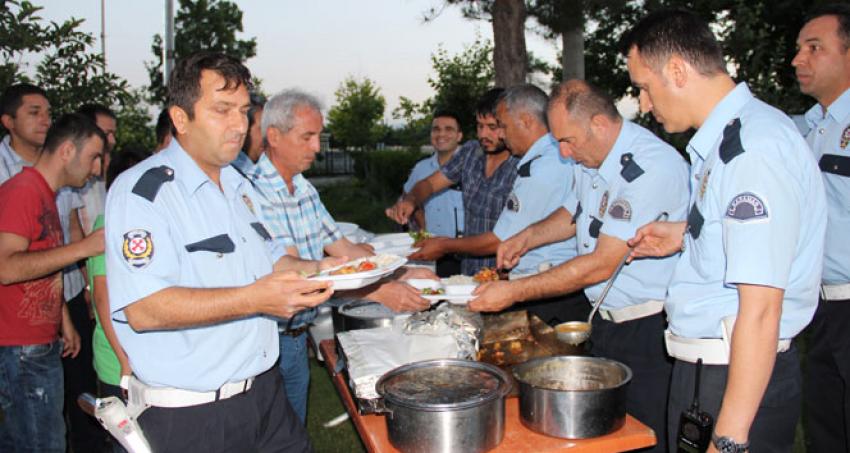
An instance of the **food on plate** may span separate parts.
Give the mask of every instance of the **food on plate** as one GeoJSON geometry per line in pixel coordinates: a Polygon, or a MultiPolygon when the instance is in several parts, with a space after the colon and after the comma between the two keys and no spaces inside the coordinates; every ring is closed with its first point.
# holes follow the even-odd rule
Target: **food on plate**
{"type": "Polygon", "coordinates": [[[356,265],[346,265],[330,272],[329,271],[329,275],[344,275],[373,270],[377,268],[377,264],[374,262],[369,260],[365,260],[356,265]]]}
{"type": "Polygon", "coordinates": [[[445,294],[445,289],[441,288],[425,288],[421,290],[421,294],[426,295],[441,295],[445,294]]]}
{"type": "Polygon", "coordinates": [[[413,238],[414,242],[418,242],[423,239],[431,238],[433,235],[430,233],[424,230],[420,230],[416,231],[411,231],[407,233],[413,238]]]}
{"type": "Polygon", "coordinates": [[[449,285],[466,285],[475,283],[473,278],[465,275],[453,275],[453,276],[446,278],[442,280],[444,284],[449,285]]]}
{"type": "Polygon", "coordinates": [[[499,280],[499,276],[497,271],[495,268],[483,267],[473,276],[473,280],[478,283],[481,283],[499,280]]]}

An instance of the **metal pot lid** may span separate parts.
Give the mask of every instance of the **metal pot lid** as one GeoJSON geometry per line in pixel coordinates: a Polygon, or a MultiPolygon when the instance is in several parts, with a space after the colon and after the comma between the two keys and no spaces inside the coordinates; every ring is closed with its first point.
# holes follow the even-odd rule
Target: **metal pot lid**
{"type": "Polygon", "coordinates": [[[416,409],[433,410],[461,409],[481,405],[494,399],[504,397],[510,390],[511,385],[508,375],[497,367],[481,362],[453,359],[442,359],[410,363],[397,368],[385,374],[376,385],[377,392],[388,402],[416,409]]]}

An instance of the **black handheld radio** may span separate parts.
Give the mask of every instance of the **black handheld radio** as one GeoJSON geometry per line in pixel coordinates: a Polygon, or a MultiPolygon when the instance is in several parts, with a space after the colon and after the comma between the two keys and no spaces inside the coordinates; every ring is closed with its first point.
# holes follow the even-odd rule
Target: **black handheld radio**
{"type": "Polygon", "coordinates": [[[699,399],[700,379],[702,367],[702,359],[698,359],[696,366],[696,371],[694,395],[694,399],[689,409],[683,412],[680,417],[680,421],[677,439],[677,453],[702,453],[706,451],[710,445],[713,427],[713,417],[707,412],[700,411],[699,406],[699,399]]]}

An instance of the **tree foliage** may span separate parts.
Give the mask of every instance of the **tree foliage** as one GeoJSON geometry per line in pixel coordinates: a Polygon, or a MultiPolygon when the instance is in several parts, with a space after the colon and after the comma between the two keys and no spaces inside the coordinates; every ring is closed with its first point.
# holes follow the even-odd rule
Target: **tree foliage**
{"type": "Polygon", "coordinates": [[[489,41],[478,39],[472,44],[467,46],[458,54],[450,55],[442,46],[431,56],[432,64],[435,74],[428,79],[428,83],[435,92],[434,96],[420,103],[416,103],[402,96],[400,107],[393,111],[395,118],[404,119],[407,125],[417,128],[409,132],[423,128],[426,142],[432,114],[436,110],[442,109],[454,112],[460,119],[464,137],[475,137],[475,107],[479,98],[493,85],[495,74],[492,58],[493,47],[489,41]]]}
{"type": "Polygon", "coordinates": [[[341,84],[335,93],[336,103],[330,110],[328,114],[328,128],[333,137],[334,141],[346,147],[353,147],[357,148],[372,147],[378,142],[384,132],[381,123],[386,105],[385,99],[373,81],[368,78],[358,80],[352,76],[348,76],[341,84]]]}
{"type": "Polygon", "coordinates": [[[0,91],[13,83],[28,82],[37,84],[47,92],[54,114],[59,114],[76,110],[82,104],[96,102],[109,106],[116,110],[120,126],[118,143],[119,147],[130,139],[142,145],[146,145],[154,140],[145,141],[142,134],[129,132],[145,130],[150,119],[140,98],[121,77],[107,71],[101,53],[91,51],[95,41],[93,36],[78,29],[84,20],[72,18],[61,23],[44,21],[38,14],[42,7],[34,6],[29,1],[3,0],[0,14],[0,91]],[[22,63],[25,57],[32,55],[41,56],[34,72],[22,63]]]}
{"type": "MultiPolygon", "coordinates": [[[[235,3],[225,0],[179,0],[179,7],[174,19],[174,55],[175,61],[199,51],[219,51],[244,61],[256,55],[256,38],[238,39],[236,34],[243,31],[242,12],[235,3]]],[[[149,99],[153,105],[164,105],[166,97],[166,90],[163,80],[163,37],[157,33],[153,38],[151,50],[155,60],[145,63],[150,78],[149,99]]]]}
{"type": "MultiPolygon", "coordinates": [[[[807,0],[630,0],[619,4],[613,3],[596,9],[588,14],[588,22],[592,27],[585,37],[586,47],[587,78],[617,98],[637,94],[630,84],[625,59],[620,50],[620,42],[624,34],[648,13],[663,8],[686,8],[694,11],[710,23],[720,42],[731,73],[737,81],[747,82],[756,96],[788,113],[802,113],[813,101],[799,92],[793,69],[790,64],[796,52],[796,37],[803,24],[805,14],[817,1],[807,0]]],[[[667,135],[650,115],[641,115],[638,120],[681,149],[691,133],[667,135]]]]}

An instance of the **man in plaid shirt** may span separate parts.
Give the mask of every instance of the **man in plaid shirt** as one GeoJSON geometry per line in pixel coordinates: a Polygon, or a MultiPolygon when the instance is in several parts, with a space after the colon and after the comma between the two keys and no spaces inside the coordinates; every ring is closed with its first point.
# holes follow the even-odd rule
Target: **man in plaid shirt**
{"type": "MultiPolygon", "coordinates": [[[[387,209],[386,215],[401,224],[406,224],[411,213],[434,194],[459,183],[462,187],[464,210],[464,234],[469,237],[492,231],[503,209],[516,177],[518,159],[508,152],[500,135],[495,113],[496,105],[503,89],[495,88],[490,90],[481,97],[476,108],[477,141],[470,141],[463,145],[448,162],[430,176],[417,183],[396,205],[387,209]]],[[[466,275],[473,275],[483,267],[495,267],[495,255],[482,256],[464,255],[461,264],[461,272],[466,275]]],[[[449,238],[433,238],[423,241],[421,251],[412,258],[435,259],[444,254],[443,247],[449,238]]]]}
{"type": "MultiPolygon", "coordinates": [[[[253,183],[259,196],[254,211],[271,235],[276,249],[304,260],[321,260],[326,256],[351,259],[372,255],[371,248],[352,243],[341,234],[334,221],[322,203],[314,186],[302,175],[312,164],[320,149],[320,134],[323,128],[323,120],[320,103],[311,95],[295,90],[286,90],[271,98],[264,107],[261,128],[268,147],[248,176],[253,183]]],[[[316,310],[306,310],[291,319],[282,329],[280,339],[280,367],[289,401],[303,421],[306,416],[307,392],[309,381],[309,369],[306,351],[306,325],[315,318],[316,310]]],[[[360,290],[344,291],[344,297],[369,299],[383,304],[396,311],[419,311],[430,307],[429,302],[421,297],[418,290],[400,281],[387,281],[374,284],[360,290]]]]}

